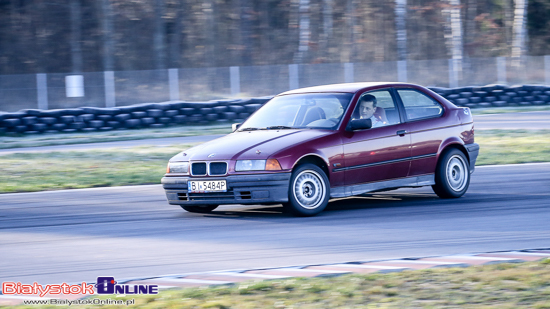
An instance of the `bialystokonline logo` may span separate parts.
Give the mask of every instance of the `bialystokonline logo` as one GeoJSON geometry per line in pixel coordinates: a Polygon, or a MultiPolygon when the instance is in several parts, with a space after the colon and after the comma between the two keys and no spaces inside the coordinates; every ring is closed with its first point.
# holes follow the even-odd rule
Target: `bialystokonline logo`
{"type": "Polygon", "coordinates": [[[66,283],[58,284],[41,285],[36,282],[32,284],[23,284],[19,282],[2,282],[2,294],[7,295],[30,295],[43,297],[49,295],[83,295],[106,294],[118,294],[122,295],[145,294],[158,294],[158,285],[138,285],[118,284],[113,277],[98,277],[95,285],[86,283],[71,285],[66,283]]]}

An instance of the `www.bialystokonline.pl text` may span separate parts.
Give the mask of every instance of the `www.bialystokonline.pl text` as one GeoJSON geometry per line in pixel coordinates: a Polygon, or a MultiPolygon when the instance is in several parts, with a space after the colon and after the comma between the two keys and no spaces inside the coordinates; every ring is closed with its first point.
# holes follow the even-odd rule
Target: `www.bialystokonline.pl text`
{"type": "Polygon", "coordinates": [[[97,298],[93,299],[79,299],[75,300],[59,299],[54,299],[32,300],[24,300],[23,304],[28,305],[69,305],[67,306],[76,305],[125,305],[127,306],[135,304],[135,299],[122,300],[102,299],[97,298]]]}

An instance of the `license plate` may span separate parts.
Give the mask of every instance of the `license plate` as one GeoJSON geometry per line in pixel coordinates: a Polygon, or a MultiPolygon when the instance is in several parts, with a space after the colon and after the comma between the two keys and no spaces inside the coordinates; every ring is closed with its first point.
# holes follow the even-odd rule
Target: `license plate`
{"type": "Polygon", "coordinates": [[[205,181],[189,181],[188,184],[188,192],[191,193],[198,193],[219,192],[226,192],[227,190],[226,180],[207,180],[209,181],[203,180],[205,181]]]}

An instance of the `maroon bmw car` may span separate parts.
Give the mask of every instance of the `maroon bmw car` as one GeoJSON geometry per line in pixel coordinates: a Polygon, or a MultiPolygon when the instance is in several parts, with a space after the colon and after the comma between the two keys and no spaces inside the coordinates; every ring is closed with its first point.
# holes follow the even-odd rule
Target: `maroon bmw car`
{"type": "Polygon", "coordinates": [[[316,215],[327,206],[329,199],[406,187],[431,186],[440,198],[459,198],[467,191],[480,146],[475,143],[473,118],[468,108],[458,107],[432,91],[418,85],[402,83],[351,83],[320,86],[293,90],[277,95],[240,125],[234,125],[234,132],[228,135],[192,148],[176,155],[169,162],[166,175],[161,180],[169,203],[179,205],[189,212],[207,213],[223,204],[283,204],[288,211],[300,216],[316,215]]]}

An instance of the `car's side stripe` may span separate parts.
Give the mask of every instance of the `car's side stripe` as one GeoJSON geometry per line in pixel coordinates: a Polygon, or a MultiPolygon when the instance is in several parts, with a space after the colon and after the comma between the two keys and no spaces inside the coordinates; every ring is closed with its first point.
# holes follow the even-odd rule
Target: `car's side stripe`
{"type": "Polygon", "coordinates": [[[409,157],[398,159],[383,161],[373,163],[358,165],[333,169],[333,172],[337,172],[356,169],[370,167],[388,164],[390,164],[402,162],[415,160],[427,158],[434,157],[438,154],[437,153],[433,153],[433,154],[422,155],[418,156],[409,157]]]}

